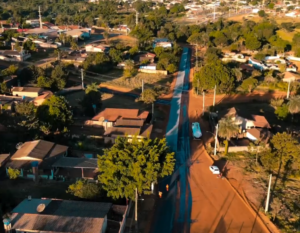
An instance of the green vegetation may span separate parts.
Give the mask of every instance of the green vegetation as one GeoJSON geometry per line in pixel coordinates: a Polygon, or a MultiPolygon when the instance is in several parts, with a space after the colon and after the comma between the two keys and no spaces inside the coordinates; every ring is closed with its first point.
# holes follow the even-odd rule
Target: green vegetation
{"type": "Polygon", "coordinates": [[[101,194],[101,190],[100,185],[99,185],[95,183],[91,183],[86,180],[79,180],[75,182],[77,183],[71,184],[68,188],[67,193],[71,194],[77,197],[84,199],[89,199],[91,200],[99,198],[99,197],[101,194]]]}
{"type": "Polygon", "coordinates": [[[17,179],[20,174],[20,171],[18,169],[14,169],[9,167],[8,169],[8,173],[9,179],[17,179]]]}
{"type": "Polygon", "coordinates": [[[157,182],[159,178],[172,174],[175,164],[174,153],[169,152],[169,149],[166,144],[166,140],[157,138],[153,140],[149,138],[145,138],[141,139],[136,137],[131,138],[123,137],[116,138],[116,140],[114,145],[109,149],[104,149],[103,155],[98,156],[98,165],[100,174],[99,179],[103,189],[107,191],[107,195],[116,199],[120,198],[135,199],[135,189],[137,188],[139,194],[145,193],[146,194],[150,193],[151,184],[157,182]]]}
{"type": "Polygon", "coordinates": [[[94,116],[96,112],[100,109],[101,105],[101,93],[100,93],[98,85],[95,83],[93,83],[89,85],[88,84],[85,90],[85,94],[83,99],[82,102],[82,107],[84,108],[86,116],[94,116]]]}
{"type": "Polygon", "coordinates": [[[237,124],[230,118],[224,118],[220,120],[218,124],[219,129],[218,130],[218,136],[225,139],[225,155],[227,155],[228,151],[229,142],[230,138],[234,137],[239,132],[239,128],[237,124]]]}

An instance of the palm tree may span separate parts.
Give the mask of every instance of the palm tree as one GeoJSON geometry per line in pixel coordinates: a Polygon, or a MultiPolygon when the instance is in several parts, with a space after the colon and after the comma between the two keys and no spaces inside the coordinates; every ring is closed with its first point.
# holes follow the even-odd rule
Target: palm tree
{"type": "Polygon", "coordinates": [[[296,95],[298,96],[294,96],[290,98],[288,105],[288,109],[289,111],[292,115],[292,121],[293,119],[294,114],[296,114],[300,112],[300,95],[296,95]]]}
{"type": "Polygon", "coordinates": [[[223,118],[219,121],[219,125],[218,136],[222,137],[220,138],[225,138],[225,156],[228,152],[228,145],[231,138],[236,135],[239,131],[239,126],[229,117],[225,117],[227,118],[223,118]]]}

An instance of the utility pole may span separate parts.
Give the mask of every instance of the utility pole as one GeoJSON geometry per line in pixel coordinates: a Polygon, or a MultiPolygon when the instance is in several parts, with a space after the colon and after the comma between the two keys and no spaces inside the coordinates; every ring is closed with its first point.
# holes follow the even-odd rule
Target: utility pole
{"type": "Polygon", "coordinates": [[[151,122],[153,125],[154,117],[154,101],[152,104],[152,115],[151,122]]]}
{"type": "Polygon", "coordinates": [[[81,69],[81,73],[82,85],[82,89],[84,89],[84,73],[82,67],[81,69]]]}
{"type": "Polygon", "coordinates": [[[218,133],[218,123],[216,126],[215,139],[214,152],[214,156],[216,156],[217,144],[218,137],[217,139],[218,133]]]}
{"type": "Polygon", "coordinates": [[[144,80],[142,78],[142,100],[144,100],[144,80]]]}
{"type": "Polygon", "coordinates": [[[215,20],[215,2],[214,4],[214,22],[215,20]]]}
{"type": "Polygon", "coordinates": [[[287,99],[289,99],[290,92],[290,88],[291,80],[289,80],[288,88],[287,93],[287,99]]]}
{"type": "Polygon", "coordinates": [[[199,93],[199,78],[197,81],[197,96],[199,93]]]}
{"type": "Polygon", "coordinates": [[[202,115],[204,116],[205,106],[205,92],[203,90],[203,111],[202,115]]]}
{"type": "Polygon", "coordinates": [[[196,71],[198,71],[198,44],[196,44],[196,71]]]}
{"type": "Polygon", "coordinates": [[[39,8],[39,16],[40,28],[43,28],[42,23],[42,19],[40,5],[39,8]]]}
{"type": "Polygon", "coordinates": [[[215,84],[214,92],[213,105],[214,106],[215,106],[215,102],[216,92],[216,86],[215,84]]]}
{"type": "Polygon", "coordinates": [[[137,206],[138,204],[138,196],[137,187],[135,190],[135,221],[137,226],[138,216],[137,206]]]}
{"type": "Polygon", "coordinates": [[[139,17],[139,12],[136,10],[135,9],[136,13],[136,27],[138,24],[138,19],[139,21],[138,15],[139,17]]]}
{"type": "Polygon", "coordinates": [[[270,195],[270,191],[272,179],[272,174],[270,174],[270,177],[268,189],[267,198],[265,208],[265,213],[268,212],[269,203],[270,195]]]}

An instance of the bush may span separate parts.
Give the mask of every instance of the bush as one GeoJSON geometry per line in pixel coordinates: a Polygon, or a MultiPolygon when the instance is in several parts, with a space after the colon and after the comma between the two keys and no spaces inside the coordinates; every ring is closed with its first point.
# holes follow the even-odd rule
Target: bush
{"type": "Polygon", "coordinates": [[[254,58],[261,61],[265,59],[266,56],[267,55],[261,52],[258,52],[258,53],[254,55],[254,58]]]}
{"type": "Polygon", "coordinates": [[[100,192],[101,190],[99,185],[94,183],[89,183],[88,181],[84,180],[78,180],[76,183],[72,184],[69,186],[67,191],[66,192],[71,194],[77,197],[87,199],[94,199],[100,196],[100,192]]]}
{"type": "Polygon", "coordinates": [[[284,101],[284,99],[272,99],[271,102],[271,106],[275,107],[276,108],[282,106],[282,105],[284,101]]]}

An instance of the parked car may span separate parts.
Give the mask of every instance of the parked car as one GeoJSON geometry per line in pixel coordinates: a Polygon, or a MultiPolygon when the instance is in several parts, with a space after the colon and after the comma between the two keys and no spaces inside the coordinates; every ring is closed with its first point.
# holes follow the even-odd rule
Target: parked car
{"type": "Polygon", "coordinates": [[[220,173],[220,171],[218,167],[216,166],[209,166],[210,171],[214,174],[219,175],[220,173]]]}

